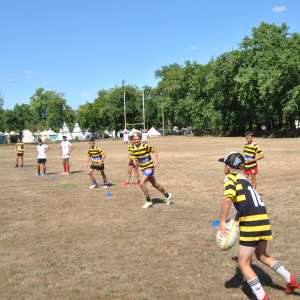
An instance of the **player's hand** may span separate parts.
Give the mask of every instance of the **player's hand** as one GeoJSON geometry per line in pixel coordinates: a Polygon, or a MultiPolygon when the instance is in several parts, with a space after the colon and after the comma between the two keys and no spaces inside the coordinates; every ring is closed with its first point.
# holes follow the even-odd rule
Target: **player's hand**
{"type": "Polygon", "coordinates": [[[220,222],[220,224],[217,228],[217,230],[221,231],[220,232],[220,235],[223,237],[228,237],[231,230],[228,228],[227,227],[225,222],[220,222]]]}
{"type": "Polygon", "coordinates": [[[88,162],[86,165],[86,168],[88,168],[89,164],[88,162]]]}
{"type": "Polygon", "coordinates": [[[247,160],[248,162],[249,163],[255,162],[255,159],[249,159],[247,160]]]}
{"type": "Polygon", "coordinates": [[[100,162],[99,161],[98,166],[101,166],[102,162],[100,162]]]}
{"type": "Polygon", "coordinates": [[[154,161],[154,166],[157,167],[159,166],[158,161],[154,161]]]}
{"type": "Polygon", "coordinates": [[[70,155],[70,152],[68,152],[67,155],[70,155]]]}

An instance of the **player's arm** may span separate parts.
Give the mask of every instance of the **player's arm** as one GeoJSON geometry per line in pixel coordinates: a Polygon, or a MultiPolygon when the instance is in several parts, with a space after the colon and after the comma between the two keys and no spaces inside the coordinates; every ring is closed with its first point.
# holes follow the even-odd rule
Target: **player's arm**
{"type": "Polygon", "coordinates": [[[88,160],[87,161],[86,168],[88,168],[91,157],[89,153],[88,154],[88,160]]]}
{"type": "Polygon", "coordinates": [[[74,147],[74,145],[71,145],[71,148],[68,154],[68,155],[73,151],[74,147]]]}
{"type": "Polygon", "coordinates": [[[26,147],[27,149],[27,144],[25,144],[24,147],[23,151],[25,151],[26,147]]]}
{"type": "Polygon", "coordinates": [[[15,151],[17,154],[17,146],[15,144],[15,151]]]}
{"type": "Polygon", "coordinates": [[[225,197],[227,198],[223,198],[221,209],[220,222],[218,229],[219,230],[222,237],[224,236],[227,237],[230,231],[231,230],[227,228],[226,223],[227,218],[230,208],[232,201],[233,200],[229,197],[225,197]]]}
{"type": "Polygon", "coordinates": [[[101,165],[104,160],[106,156],[104,152],[102,155],[102,157],[100,161],[99,160],[98,166],[102,166],[101,165]]]}
{"type": "Polygon", "coordinates": [[[154,166],[157,167],[159,166],[158,161],[158,154],[156,150],[154,148],[154,154],[155,158],[154,162],[154,166]]]}
{"type": "Polygon", "coordinates": [[[44,152],[45,153],[50,150],[50,149],[49,145],[44,152]]]}

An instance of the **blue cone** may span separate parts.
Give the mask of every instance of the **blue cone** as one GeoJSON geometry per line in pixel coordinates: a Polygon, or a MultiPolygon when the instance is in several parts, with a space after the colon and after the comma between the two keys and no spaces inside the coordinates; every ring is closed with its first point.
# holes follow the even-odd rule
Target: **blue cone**
{"type": "Polygon", "coordinates": [[[0,164],[3,165],[5,164],[0,164]]]}
{"type": "Polygon", "coordinates": [[[107,194],[106,197],[112,197],[114,195],[110,194],[107,194]]]}
{"type": "Polygon", "coordinates": [[[54,180],[57,178],[53,177],[50,179],[54,180]]]}
{"type": "Polygon", "coordinates": [[[215,226],[219,226],[219,221],[215,221],[210,225],[215,226]]]}
{"type": "Polygon", "coordinates": [[[25,172],[27,169],[24,169],[25,172]]]}

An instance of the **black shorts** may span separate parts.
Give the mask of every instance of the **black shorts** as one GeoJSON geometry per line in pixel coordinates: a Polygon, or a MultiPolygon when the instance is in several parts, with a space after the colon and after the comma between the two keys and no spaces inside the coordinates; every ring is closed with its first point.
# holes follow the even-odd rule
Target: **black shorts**
{"type": "Polygon", "coordinates": [[[94,169],[98,171],[103,170],[104,170],[104,165],[98,166],[91,165],[90,168],[90,169],[94,169]]]}
{"type": "Polygon", "coordinates": [[[267,241],[265,240],[261,240],[257,241],[239,241],[239,244],[244,246],[251,247],[256,247],[259,243],[261,241],[267,241]]]}
{"type": "Polygon", "coordinates": [[[43,163],[41,164],[46,163],[47,159],[38,159],[37,162],[39,164],[43,163]]]}

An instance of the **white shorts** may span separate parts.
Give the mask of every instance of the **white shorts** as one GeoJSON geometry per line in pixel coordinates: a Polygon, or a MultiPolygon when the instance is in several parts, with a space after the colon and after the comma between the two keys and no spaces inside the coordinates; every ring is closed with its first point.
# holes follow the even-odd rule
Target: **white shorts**
{"type": "Polygon", "coordinates": [[[64,154],[62,157],[63,159],[68,158],[70,158],[70,155],[64,154]]]}

